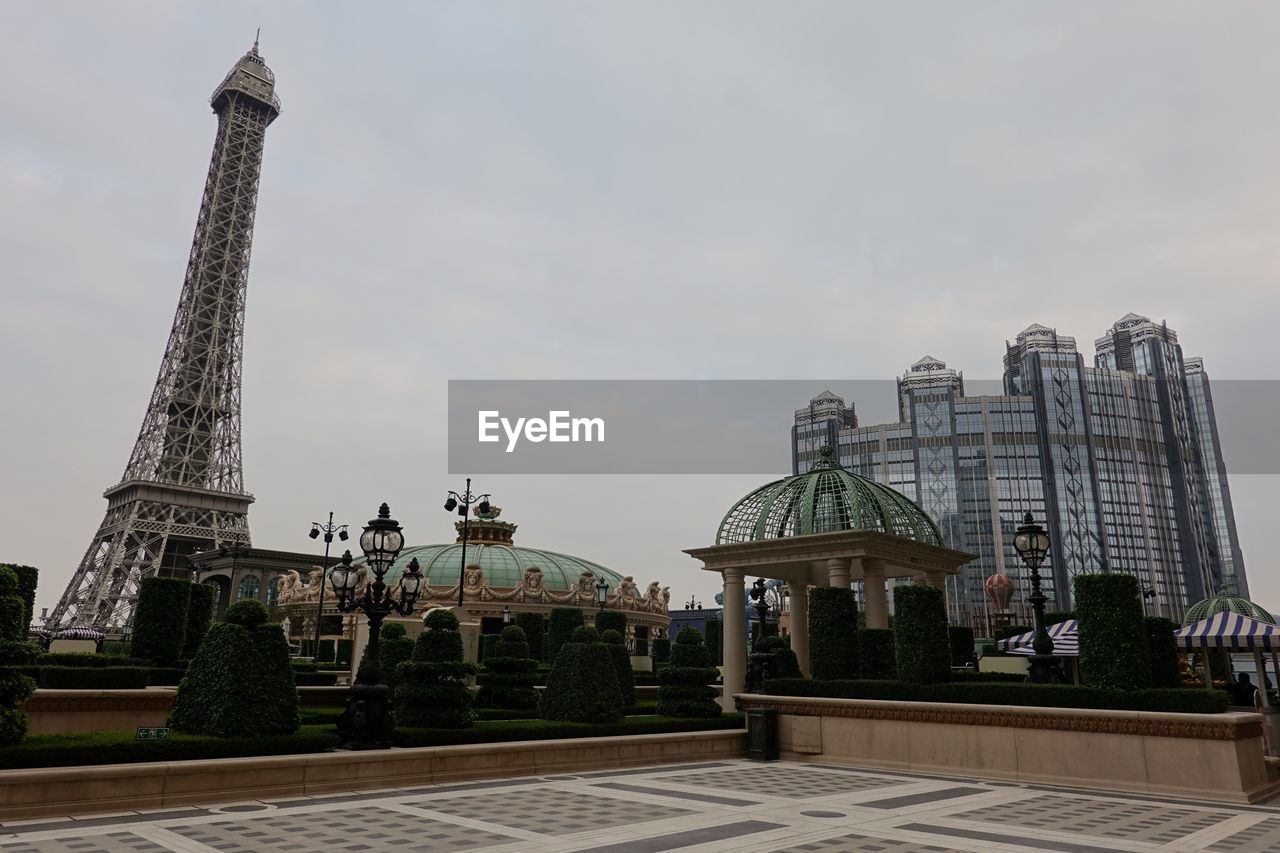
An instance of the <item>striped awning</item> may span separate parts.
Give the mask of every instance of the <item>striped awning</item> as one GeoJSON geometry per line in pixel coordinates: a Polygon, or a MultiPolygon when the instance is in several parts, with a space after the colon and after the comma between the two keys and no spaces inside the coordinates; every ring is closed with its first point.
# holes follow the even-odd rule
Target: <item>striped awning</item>
{"type": "MultiPolygon", "coordinates": [[[[1061,657],[1079,657],[1078,635],[1073,633],[1053,638],[1053,655],[1061,657]]],[[[1030,644],[1009,650],[1012,655],[1032,656],[1036,653],[1030,644]]]]}
{"type": "Polygon", "coordinates": [[[1175,633],[1179,647],[1188,650],[1207,648],[1221,648],[1231,650],[1246,650],[1259,649],[1273,651],[1280,651],[1280,627],[1260,621],[1238,613],[1224,611],[1216,613],[1208,618],[1179,630],[1175,633]]]}
{"type": "MultiPolygon", "coordinates": [[[[1045,629],[1054,642],[1054,654],[1072,655],[1077,654],[1078,642],[1078,625],[1076,620],[1071,619],[1049,625],[1045,629]],[[1071,651],[1065,651],[1069,647],[1071,651]]],[[[1033,654],[1030,648],[1034,638],[1034,631],[1030,631],[997,641],[996,645],[999,650],[1011,652],[1017,654],[1033,654]],[[1019,651],[1026,646],[1027,651],[1019,651]]]]}

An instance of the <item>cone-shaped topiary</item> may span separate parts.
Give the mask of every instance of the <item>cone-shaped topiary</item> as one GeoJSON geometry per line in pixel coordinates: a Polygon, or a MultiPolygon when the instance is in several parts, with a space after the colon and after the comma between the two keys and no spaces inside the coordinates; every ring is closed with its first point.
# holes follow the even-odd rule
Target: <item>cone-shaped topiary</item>
{"type": "Polygon", "coordinates": [[[796,654],[792,649],[787,639],[777,635],[770,635],[765,638],[762,648],[765,652],[772,653],[775,658],[775,664],[776,678],[803,678],[804,676],[799,666],[796,654]]]}
{"type": "Polygon", "coordinates": [[[681,717],[707,718],[720,716],[722,710],[715,697],[715,689],[709,685],[718,677],[718,670],[710,664],[710,657],[699,632],[691,627],[685,627],[680,631],[671,647],[670,664],[658,672],[660,684],[657,712],[662,715],[681,717]]]}
{"type": "Polygon", "coordinates": [[[549,615],[548,626],[545,641],[545,647],[548,662],[554,663],[557,657],[560,646],[570,641],[574,630],[584,625],[583,612],[577,608],[553,608],[549,615]]]}
{"type": "Polygon", "coordinates": [[[540,716],[544,719],[572,722],[595,723],[615,722],[623,717],[624,707],[615,669],[608,647],[600,641],[596,628],[580,626],[573,631],[569,641],[561,645],[540,699],[540,716]]]}
{"type": "Polygon", "coordinates": [[[476,707],[530,710],[537,707],[537,692],[534,687],[538,661],[533,659],[523,629],[514,624],[503,629],[493,653],[485,662],[486,672],[479,677],[480,688],[476,698],[476,707]]]}
{"type": "Polygon", "coordinates": [[[544,661],[545,627],[545,619],[541,613],[522,612],[515,615],[515,625],[522,629],[529,647],[529,656],[538,661],[544,661]]]}
{"type": "MultiPolygon", "coordinates": [[[[35,662],[38,652],[37,647],[25,641],[27,627],[25,603],[20,593],[18,574],[8,566],[0,566],[0,667],[29,665],[35,662]]],[[[0,746],[16,744],[26,736],[28,717],[17,707],[34,692],[36,685],[34,680],[14,670],[0,668],[0,746]]]]}
{"type": "Polygon", "coordinates": [[[412,658],[414,640],[408,637],[404,625],[396,622],[382,624],[379,636],[379,656],[381,668],[381,680],[393,691],[397,683],[399,664],[412,658]]]}
{"type": "Polygon", "coordinates": [[[266,608],[257,600],[243,600],[227,608],[224,621],[209,628],[185,676],[180,683],[168,724],[177,731],[224,737],[242,737],[292,733],[299,728],[298,697],[287,642],[279,625],[268,623],[266,608]]]}
{"type": "Polygon", "coordinates": [[[635,703],[635,679],[628,652],[623,637],[617,630],[610,628],[600,633],[600,640],[608,647],[615,670],[624,707],[632,707],[635,703]]]}
{"type": "Polygon", "coordinates": [[[398,664],[396,676],[397,684],[393,695],[396,720],[402,725],[414,727],[467,728],[475,721],[471,707],[473,697],[466,680],[476,672],[476,666],[463,660],[463,643],[457,616],[448,608],[436,608],[429,611],[424,619],[425,629],[415,642],[411,660],[398,664]]]}

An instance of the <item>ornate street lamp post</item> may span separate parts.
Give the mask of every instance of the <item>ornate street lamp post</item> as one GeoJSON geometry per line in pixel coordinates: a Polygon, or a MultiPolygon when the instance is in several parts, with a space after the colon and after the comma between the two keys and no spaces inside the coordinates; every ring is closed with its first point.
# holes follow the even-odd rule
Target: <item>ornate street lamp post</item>
{"type": "Polygon", "coordinates": [[[600,610],[604,611],[607,600],[610,585],[602,576],[595,585],[595,589],[596,599],[600,610]]]}
{"type": "Polygon", "coordinates": [[[470,488],[471,478],[467,477],[465,489],[461,494],[453,491],[448,491],[448,498],[444,506],[445,511],[452,512],[456,509],[463,519],[461,560],[458,591],[458,608],[463,607],[463,591],[465,578],[466,554],[468,535],[469,507],[475,502],[480,513],[487,514],[491,509],[489,501],[490,494],[473,495],[470,488]]]}
{"type": "Polygon", "coordinates": [[[686,603],[685,608],[688,610],[694,610],[701,609],[701,603],[696,601],[695,597],[691,595],[690,601],[686,603]]]}
{"type": "Polygon", "coordinates": [[[357,570],[353,568],[350,550],[346,551],[330,576],[340,612],[362,611],[368,619],[369,641],[337,727],[342,747],[353,749],[383,748],[389,746],[394,719],[388,707],[388,686],[382,683],[379,656],[380,627],[385,617],[393,612],[403,616],[411,615],[423,581],[416,558],[409,563],[400,579],[398,601],[382,580],[404,545],[402,527],[390,517],[388,505],[383,502],[376,517],[364,529],[358,541],[374,577],[359,598],[355,597],[358,580],[357,570]]]}
{"type": "Polygon", "coordinates": [[[759,629],[756,644],[759,650],[763,650],[763,643],[766,636],[766,625],[769,606],[767,595],[766,580],[762,577],[756,579],[750,592],[750,597],[754,602],[753,606],[756,611],[759,629]]]}
{"type": "Polygon", "coordinates": [[[1053,642],[1046,629],[1044,607],[1047,600],[1041,590],[1041,580],[1039,569],[1049,549],[1050,541],[1044,529],[1035,522],[1031,513],[1027,512],[1024,517],[1024,523],[1015,530],[1014,547],[1019,556],[1031,572],[1032,594],[1028,599],[1032,606],[1034,632],[1032,646],[1034,653],[1031,657],[1030,680],[1035,683],[1050,683],[1060,681],[1059,662],[1053,654],[1053,642]]]}
{"type": "Polygon", "coordinates": [[[335,525],[333,521],[334,514],[331,510],[328,522],[323,524],[314,521],[308,535],[313,540],[323,535],[325,546],[316,618],[312,655],[318,660],[321,632],[321,624],[323,612],[325,581],[328,571],[328,563],[330,546],[336,533],[340,541],[347,541],[349,537],[347,530],[347,525],[335,525]]]}

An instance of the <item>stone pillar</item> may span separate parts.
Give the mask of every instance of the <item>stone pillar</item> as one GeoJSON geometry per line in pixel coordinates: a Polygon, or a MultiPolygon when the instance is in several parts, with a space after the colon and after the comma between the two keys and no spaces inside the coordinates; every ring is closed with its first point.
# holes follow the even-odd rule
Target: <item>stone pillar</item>
{"type": "Polygon", "coordinates": [[[861,562],[863,577],[865,601],[866,626],[870,629],[888,629],[888,602],[885,575],[885,565],[883,559],[863,558],[861,562]]]}
{"type": "Polygon", "coordinates": [[[828,586],[849,589],[851,581],[849,558],[831,558],[827,560],[828,580],[828,586]]]}
{"type": "Polygon", "coordinates": [[[788,581],[788,588],[790,596],[791,647],[796,655],[799,666],[805,677],[809,677],[810,673],[807,583],[803,581],[788,581]]]}
{"type": "Polygon", "coordinates": [[[746,638],[744,571],[738,568],[725,568],[723,572],[723,692],[721,698],[722,709],[731,712],[735,710],[733,695],[744,691],[747,655],[746,638]]]}

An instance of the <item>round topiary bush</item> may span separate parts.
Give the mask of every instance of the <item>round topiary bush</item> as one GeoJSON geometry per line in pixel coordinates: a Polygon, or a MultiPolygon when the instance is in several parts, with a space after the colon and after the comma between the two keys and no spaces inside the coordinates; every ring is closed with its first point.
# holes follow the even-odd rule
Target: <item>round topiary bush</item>
{"type": "Polygon", "coordinates": [[[570,722],[597,723],[615,722],[624,716],[624,705],[613,659],[607,646],[599,641],[599,635],[594,627],[580,626],[573,631],[569,642],[561,644],[540,699],[540,716],[544,719],[570,722]]]}
{"type": "Polygon", "coordinates": [[[524,631],[518,626],[512,625],[503,629],[492,656],[486,659],[485,666],[487,671],[479,677],[480,688],[475,701],[477,707],[519,710],[531,710],[537,707],[537,692],[534,688],[538,661],[533,658],[524,631]]]}
{"type": "Polygon", "coordinates": [[[942,592],[935,587],[918,584],[906,584],[894,586],[894,640],[898,679],[906,683],[925,684],[947,682],[950,677],[950,657],[945,599],[942,592]]]}
{"type": "Polygon", "coordinates": [[[395,716],[400,724],[412,727],[468,728],[475,722],[472,707],[473,697],[466,680],[477,672],[475,665],[464,660],[463,643],[457,616],[449,608],[433,608],[424,619],[424,630],[416,640],[411,659],[398,665],[396,675],[397,685],[393,693],[395,716]]]}
{"type": "Polygon", "coordinates": [[[687,626],[680,631],[671,647],[670,664],[657,672],[660,684],[657,711],[661,715],[692,718],[710,718],[720,716],[722,710],[716,699],[716,691],[711,685],[719,675],[718,670],[710,664],[710,657],[701,634],[695,629],[687,626]]]}
{"type": "MultiPolygon", "coordinates": [[[[19,580],[16,572],[8,566],[0,566],[0,667],[25,666],[35,662],[39,650],[32,644],[26,642],[26,606],[19,592],[19,580]]],[[[35,691],[37,682],[15,670],[0,668],[0,746],[16,744],[26,736],[28,717],[17,707],[35,691]]]]}
{"type": "Polygon", "coordinates": [[[299,728],[298,696],[288,645],[280,626],[266,622],[266,608],[257,600],[245,600],[227,608],[226,621],[210,626],[179,686],[168,724],[179,732],[225,737],[244,737],[292,733],[299,728]]]}
{"type": "Polygon", "coordinates": [[[600,641],[605,644],[610,653],[622,698],[624,707],[631,707],[635,705],[636,696],[634,671],[631,666],[630,657],[623,638],[617,630],[611,628],[603,631],[600,635],[600,641]]]}
{"type": "Polygon", "coordinates": [[[161,666],[168,666],[184,656],[184,648],[192,586],[189,580],[158,577],[150,577],[141,579],[134,621],[130,656],[153,662],[161,666]]]}

